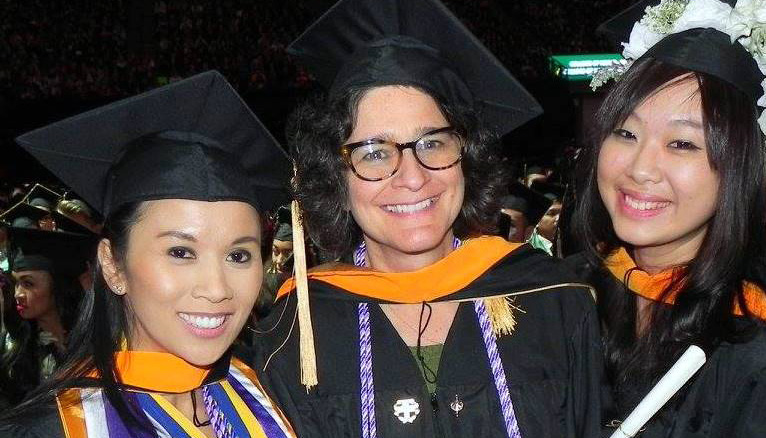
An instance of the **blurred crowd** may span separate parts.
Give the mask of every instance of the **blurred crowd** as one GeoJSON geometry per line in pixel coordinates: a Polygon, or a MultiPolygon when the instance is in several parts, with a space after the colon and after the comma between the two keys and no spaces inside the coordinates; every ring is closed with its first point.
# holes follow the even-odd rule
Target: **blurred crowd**
{"type": "MultiPolygon", "coordinates": [[[[255,3],[244,0],[158,0],[148,3],[111,0],[104,2],[61,2],[0,0],[0,77],[0,91],[17,98],[34,99],[63,97],[90,98],[114,98],[128,95],[212,68],[221,70],[241,92],[263,89],[303,88],[311,84],[310,76],[287,56],[286,47],[314,17],[306,0],[263,0],[255,3]],[[146,7],[146,15],[132,20],[136,7],[146,7]]],[[[538,78],[548,71],[548,56],[557,53],[598,52],[608,50],[608,44],[593,32],[598,23],[627,4],[628,0],[504,2],[499,0],[453,0],[447,4],[508,68],[523,81],[538,78]]]]}

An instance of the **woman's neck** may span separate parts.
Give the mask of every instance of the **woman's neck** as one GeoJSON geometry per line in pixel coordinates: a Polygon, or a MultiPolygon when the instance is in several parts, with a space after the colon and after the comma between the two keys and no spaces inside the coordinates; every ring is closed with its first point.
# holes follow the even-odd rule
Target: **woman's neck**
{"type": "Polygon", "coordinates": [[[414,253],[407,253],[386,245],[380,244],[365,236],[365,243],[367,247],[367,260],[368,266],[378,271],[385,272],[412,272],[434,264],[445,257],[453,251],[453,241],[454,237],[452,231],[449,231],[441,242],[436,247],[422,252],[414,253]]]}
{"type": "Polygon", "coordinates": [[[650,274],[655,274],[674,267],[686,264],[695,258],[700,248],[706,233],[706,229],[701,229],[689,236],[667,244],[655,246],[634,247],[631,255],[637,267],[650,274]]]}

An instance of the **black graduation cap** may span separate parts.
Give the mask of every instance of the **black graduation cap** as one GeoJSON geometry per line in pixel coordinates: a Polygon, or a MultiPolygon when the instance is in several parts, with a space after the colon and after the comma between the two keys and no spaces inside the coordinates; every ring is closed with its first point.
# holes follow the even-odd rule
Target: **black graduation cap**
{"type": "MultiPolygon", "coordinates": [[[[711,28],[697,28],[665,36],[662,40],[650,48],[642,57],[650,57],[672,65],[713,75],[730,83],[757,101],[764,92],[760,85],[764,77],[752,55],[738,42],[732,43],[729,35],[711,28]]],[[[607,34],[617,41],[627,42],[635,23],[642,18],[647,7],[659,4],[660,0],[642,0],[599,26],[597,31],[607,34]]],[[[733,7],[737,0],[719,0],[733,7]]]]}
{"type": "Polygon", "coordinates": [[[11,246],[10,269],[14,271],[40,270],[47,271],[53,274],[61,274],[76,276],[83,273],[87,269],[86,261],[94,256],[97,236],[93,234],[85,234],[62,231],[47,231],[38,229],[9,227],[8,233],[11,246]]]}
{"type": "Polygon", "coordinates": [[[289,46],[288,52],[298,57],[329,91],[332,97],[353,87],[400,84],[418,86],[449,102],[475,108],[489,127],[495,128],[499,134],[504,134],[542,113],[540,105],[462,23],[439,0],[341,0],[332,7],[289,46]]]}
{"type": "MultiPolygon", "coordinates": [[[[513,182],[509,188],[509,196],[523,200],[526,208],[524,213],[529,224],[537,224],[541,218],[553,202],[542,194],[535,191],[518,182],[513,182]]],[[[512,208],[512,205],[506,205],[502,201],[512,199],[504,197],[501,201],[501,206],[505,208],[512,208]]]]}
{"type": "Polygon", "coordinates": [[[129,202],[175,198],[211,201],[220,200],[239,200],[252,203],[260,210],[265,210],[275,203],[286,199],[287,184],[292,171],[287,155],[220,73],[210,71],[139,95],[113,103],[19,136],[16,141],[104,216],[129,202]]]}
{"type": "Polygon", "coordinates": [[[530,189],[553,201],[554,199],[563,200],[566,190],[566,186],[560,184],[543,181],[535,180],[531,185],[530,189]]]}

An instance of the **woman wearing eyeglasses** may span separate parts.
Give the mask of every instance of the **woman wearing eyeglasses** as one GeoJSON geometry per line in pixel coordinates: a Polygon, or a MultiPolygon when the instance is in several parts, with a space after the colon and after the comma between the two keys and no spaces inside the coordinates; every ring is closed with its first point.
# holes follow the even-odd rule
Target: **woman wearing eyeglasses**
{"type": "Polygon", "coordinates": [[[276,309],[261,323],[256,367],[301,437],[590,437],[598,434],[598,337],[593,303],[586,288],[574,286],[556,261],[525,245],[513,245],[498,237],[489,237],[506,181],[486,126],[503,134],[540,113],[535,101],[441,3],[434,0],[340,1],[291,46],[292,50],[328,88],[328,95],[297,110],[289,133],[297,168],[295,191],[309,235],[319,247],[344,263],[325,266],[308,275],[312,333],[296,324],[297,300],[292,280],[281,287],[276,309]],[[299,340],[311,333],[316,354],[316,379],[312,379],[312,358],[299,340]]]}

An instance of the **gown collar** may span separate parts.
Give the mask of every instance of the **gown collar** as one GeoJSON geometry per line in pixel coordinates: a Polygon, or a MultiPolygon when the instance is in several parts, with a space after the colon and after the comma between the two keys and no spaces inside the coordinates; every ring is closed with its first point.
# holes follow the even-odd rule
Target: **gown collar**
{"type": "Polygon", "coordinates": [[[185,393],[211,382],[225,377],[228,367],[230,358],[228,353],[215,363],[207,367],[199,367],[189,363],[181,358],[170,353],[166,353],[143,351],[120,351],[115,354],[115,366],[118,379],[125,386],[142,391],[166,393],[185,393]]]}

